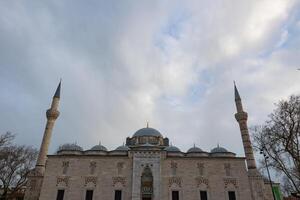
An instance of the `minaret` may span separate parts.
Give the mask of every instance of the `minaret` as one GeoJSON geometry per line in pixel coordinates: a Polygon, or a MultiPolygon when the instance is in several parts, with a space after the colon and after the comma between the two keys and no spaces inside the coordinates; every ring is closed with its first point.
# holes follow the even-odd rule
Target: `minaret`
{"type": "Polygon", "coordinates": [[[52,100],[51,107],[48,109],[46,113],[47,121],[44,133],[43,138],[38,157],[36,164],[36,170],[43,174],[45,167],[48,151],[49,146],[53,129],[54,125],[54,124],[60,113],[59,114],[58,108],[60,99],[61,81],[60,81],[52,100]]]}
{"type": "Polygon", "coordinates": [[[239,124],[240,129],[243,143],[245,153],[247,164],[248,169],[256,169],[256,165],[253,153],[252,145],[250,139],[247,123],[248,115],[243,109],[242,102],[239,93],[235,84],[234,82],[235,103],[236,105],[237,112],[235,115],[235,117],[236,119],[239,124]]]}
{"type": "Polygon", "coordinates": [[[58,118],[59,114],[58,108],[60,99],[61,81],[60,81],[52,100],[51,107],[48,109],[46,113],[47,121],[42,141],[38,157],[36,164],[36,166],[27,176],[28,180],[27,184],[27,188],[25,192],[24,200],[39,200],[41,192],[43,181],[48,151],[49,146],[53,129],[55,121],[58,118]]]}

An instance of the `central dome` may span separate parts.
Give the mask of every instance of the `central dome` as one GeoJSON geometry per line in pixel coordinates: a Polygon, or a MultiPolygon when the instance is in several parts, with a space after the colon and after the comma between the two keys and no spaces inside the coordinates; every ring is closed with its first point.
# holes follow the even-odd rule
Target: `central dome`
{"type": "Polygon", "coordinates": [[[157,130],[152,128],[146,127],[148,128],[144,128],[140,129],[134,133],[133,137],[149,136],[159,137],[163,137],[161,133],[157,130]]]}

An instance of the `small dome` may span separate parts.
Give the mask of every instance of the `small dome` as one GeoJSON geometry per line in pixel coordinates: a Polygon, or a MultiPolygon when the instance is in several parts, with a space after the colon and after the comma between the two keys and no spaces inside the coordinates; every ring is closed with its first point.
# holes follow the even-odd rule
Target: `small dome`
{"type": "Polygon", "coordinates": [[[83,151],[82,147],[81,147],[76,144],[73,144],[68,143],[61,145],[58,150],[58,152],[61,151],[83,151]]]}
{"type": "Polygon", "coordinates": [[[89,150],[96,151],[107,151],[107,148],[100,144],[94,146],[89,150]]]}
{"type": "Polygon", "coordinates": [[[124,145],[118,147],[114,150],[117,151],[127,151],[131,149],[127,146],[125,145],[124,145]]]}
{"type": "Polygon", "coordinates": [[[168,152],[181,152],[180,149],[174,146],[169,146],[164,149],[165,150],[168,152]]]}
{"type": "Polygon", "coordinates": [[[186,152],[189,153],[201,153],[204,151],[198,147],[195,146],[191,148],[186,152]]]}
{"type": "Polygon", "coordinates": [[[218,146],[212,149],[211,152],[212,153],[228,153],[228,150],[224,149],[226,148],[220,147],[218,144],[218,146]]]}
{"type": "Polygon", "coordinates": [[[163,137],[161,133],[157,130],[152,128],[146,127],[148,128],[144,128],[140,129],[134,133],[133,137],[149,136],[159,137],[163,137]]]}

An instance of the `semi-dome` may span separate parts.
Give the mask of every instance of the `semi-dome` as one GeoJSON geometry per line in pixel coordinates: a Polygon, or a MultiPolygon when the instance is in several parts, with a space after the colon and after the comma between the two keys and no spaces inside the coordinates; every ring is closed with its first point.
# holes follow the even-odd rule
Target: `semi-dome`
{"type": "Polygon", "coordinates": [[[162,137],[162,134],[157,130],[153,128],[146,127],[146,128],[139,129],[139,130],[134,133],[133,137],[149,136],[160,137],[162,137]]]}
{"type": "Polygon", "coordinates": [[[100,144],[94,146],[89,150],[96,151],[107,151],[107,148],[100,144]]]}
{"type": "Polygon", "coordinates": [[[118,147],[114,150],[117,151],[129,151],[130,149],[128,146],[124,145],[118,147]]]}
{"type": "Polygon", "coordinates": [[[175,146],[169,146],[164,149],[165,150],[168,152],[181,152],[180,149],[175,146]]]}
{"type": "Polygon", "coordinates": [[[74,144],[68,143],[62,145],[58,148],[58,152],[61,151],[83,151],[83,148],[78,145],[73,143],[74,144]]]}
{"type": "Polygon", "coordinates": [[[198,147],[196,147],[195,145],[186,152],[188,153],[201,153],[204,151],[198,147]]]}
{"type": "Polygon", "coordinates": [[[212,153],[228,153],[228,150],[222,147],[221,148],[218,144],[218,146],[212,149],[211,152],[212,153]]]}

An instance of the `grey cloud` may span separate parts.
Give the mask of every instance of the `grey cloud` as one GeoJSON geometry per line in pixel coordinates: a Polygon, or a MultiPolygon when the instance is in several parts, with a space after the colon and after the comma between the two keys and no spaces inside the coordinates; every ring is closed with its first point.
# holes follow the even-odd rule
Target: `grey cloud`
{"type": "MultiPolygon", "coordinates": [[[[51,153],[63,142],[76,142],[85,148],[89,148],[100,141],[111,150],[124,142],[126,136],[130,136],[149,121],[151,126],[159,130],[184,151],[195,143],[205,150],[209,150],[219,143],[242,156],[243,152],[239,130],[234,118],[233,79],[237,80],[239,88],[249,115],[250,125],[261,123],[272,109],[273,102],[299,91],[299,75],[293,70],[299,62],[299,37],[290,33],[284,42],[281,36],[297,23],[296,11],[300,4],[295,1],[275,1],[250,1],[246,3],[195,1],[185,4],[180,1],[124,1],[120,2],[94,1],[85,2],[73,1],[64,1],[47,3],[34,1],[23,3],[13,1],[0,3],[0,88],[3,92],[0,101],[0,132],[10,130],[19,133],[18,141],[39,147],[45,122],[45,111],[48,107],[59,78],[63,78],[62,96],[60,109],[61,115],[54,130],[51,146],[51,153]],[[165,30],[169,25],[178,26],[176,38],[165,30]],[[277,45],[280,40],[288,45],[291,39],[298,42],[292,46],[277,45]],[[171,21],[177,13],[186,17],[181,21],[171,21]],[[267,9],[272,5],[274,12],[267,9]],[[270,15],[264,15],[267,10],[270,15]]],[[[293,31],[300,32],[299,28],[293,31]]]]}

